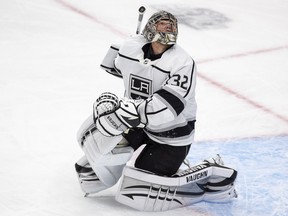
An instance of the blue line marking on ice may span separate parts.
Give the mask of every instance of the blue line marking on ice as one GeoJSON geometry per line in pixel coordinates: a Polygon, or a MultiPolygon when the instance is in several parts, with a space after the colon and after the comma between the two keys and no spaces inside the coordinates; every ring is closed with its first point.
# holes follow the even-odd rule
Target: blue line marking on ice
{"type": "Polygon", "coordinates": [[[241,215],[282,216],[288,215],[288,136],[278,136],[280,137],[251,138],[236,140],[213,142],[203,142],[195,144],[191,150],[188,159],[196,163],[196,159],[209,157],[219,153],[224,161],[225,165],[233,167],[238,171],[238,175],[236,183],[236,187],[238,194],[238,198],[234,201],[230,203],[208,203],[202,202],[189,207],[192,208],[199,208],[205,214],[216,216],[230,215],[237,216],[241,215]]]}

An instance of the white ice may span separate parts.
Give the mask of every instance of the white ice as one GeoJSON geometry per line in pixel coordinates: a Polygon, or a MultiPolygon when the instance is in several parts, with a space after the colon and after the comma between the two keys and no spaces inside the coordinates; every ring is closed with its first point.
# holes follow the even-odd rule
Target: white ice
{"type": "Polygon", "coordinates": [[[283,216],[288,215],[288,98],[288,2],[284,0],[212,0],[146,0],[106,1],[84,0],[1,0],[0,5],[0,189],[0,216],[42,216],[59,215],[63,216],[112,215],[147,215],[124,206],[114,201],[115,187],[95,197],[85,199],[77,181],[73,165],[83,155],[76,141],[76,133],[83,120],[91,113],[94,100],[101,92],[110,91],[122,96],[123,88],[121,80],[102,71],[99,66],[109,46],[113,43],[120,43],[128,36],[135,33],[139,6],[144,5],[147,10],[144,21],[158,8],[183,10],[183,14],[198,8],[207,9],[221,13],[229,19],[224,26],[216,28],[196,29],[184,23],[179,24],[179,44],[187,50],[198,64],[197,98],[198,104],[196,139],[188,158],[194,163],[219,152],[228,165],[235,167],[239,172],[237,181],[238,199],[231,203],[220,204],[202,203],[162,213],[149,213],[149,215],[190,215],[201,216],[244,215],[283,216]]]}

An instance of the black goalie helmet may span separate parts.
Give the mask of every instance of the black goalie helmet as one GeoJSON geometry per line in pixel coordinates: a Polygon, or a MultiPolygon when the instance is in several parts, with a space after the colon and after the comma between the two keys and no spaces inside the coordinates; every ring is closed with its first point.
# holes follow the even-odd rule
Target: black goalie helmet
{"type": "Polygon", "coordinates": [[[170,13],[165,11],[161,11],[154,13],[149,19],[142,32],[143,36],[145,37],[148,42],[153,42],[157,41],[165,45],[170,45],[175,44],[177,40],[178,30],[178,25],[176,17],[170,13]],[[157,22],[161,21],[159,20],[166,20],[170,21],[171,27],[171,31],[167,32],[159,32],[156,30],[157,26],[157,22]]]}

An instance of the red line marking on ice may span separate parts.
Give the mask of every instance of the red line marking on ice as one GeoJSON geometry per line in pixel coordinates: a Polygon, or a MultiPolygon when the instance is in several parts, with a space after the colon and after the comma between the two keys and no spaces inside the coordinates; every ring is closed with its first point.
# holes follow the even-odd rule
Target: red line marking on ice
{"type": "MultiPolygon", "coordinates": [[[[288,118],[272,111],[272,110],[248,98],[220,83],[200,73],[198,73],[198,77],[203,79],[205,80],[212,85],[213,85],[218,88],[221,89],[227,93],[233,95],[239,99],[271,115],[287,123],[288,123],[288,118]]],[[[283,46],[275,47],[274,48],[270,48],[242,53],[236,54],[220,57],[197,61],[198,64],[211,62],[214,61],[227,59],[234,58],[246,57],[246,56],[259,54],[286,49],[288,48],[288,44],[283,46]]]]}
{"type": "Polygon", "coordinates": [[[100,20],[96,17],[89,14],[74,6],[62,0],[55,0],[55,1],[68,9],[85,17],[96,23],[100,24],[107,28],[114,33],[122,37],[126,37],[125,38],[128,36],[127,34],[122,32],[116,28],[114,26],[104,22],[100,20]]]}
{"type": "MultiPolygon", "coordinates": [[[[287,123],[288,123],[288,119],[285,117],[274,112],[268,108],[250,99],[231,89],[227,87],[220,83],[219,83],[200,73],[198,73],[198,77],[201,78],[205,80],[212,85],[223,90],[225,92],[235,96],[236,97],[257,108],[267,113],[272,115],[277,118],[287,123]]],[[[127,37],[128,35],[120,31],[114,27],[114,26],[104,22],[72,5],[62,0],[54,0],[58,3],[72,11],[81,15],[89,19],[98,24],[100,24],[107,28],[114,33],[121,36],[122,37],[127,37]]],[[[259,50],[236,54],[221,57],[206,59],[198,61],[197,62],[198,64],[210,62],[220,60],[232,58],[236,58],[243,57],[250,55],[252,55],[269,52],[288,48],[287,44],[286,46],[282,46],[278,47],[259,50]]]]}
{"type": "Polygon", "coordinates": [[[284,45],[284,46],[275,47],[259,50],[252,51],[243,53],[234,54],[226,56],[218,57],[197,61],[197,64],[205,63],[219,60],[223,60],[233,58],[245,57],[251,55],[260,54],[269,52],[276,51],[284,49],[288,49],[288,45],[284,45]]]}
{"type": "Polygon", "coordinates": [[[274,112],[270,109],[246,97],[235,91],[212,79],[200,73],[198,73],[197,76],[203,79],[212,85],[238,98],[253,106],[283,121],[287,123],[288,123],[288,118],[285,117],[274,112]]]}

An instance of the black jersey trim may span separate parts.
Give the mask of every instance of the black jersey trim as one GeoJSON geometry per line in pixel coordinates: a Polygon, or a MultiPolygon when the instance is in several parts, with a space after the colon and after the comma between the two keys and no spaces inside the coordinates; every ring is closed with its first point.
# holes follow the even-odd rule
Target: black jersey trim
{"type": "Polygon", "coordinates": [[[185,95],[184,94],[184,98],[188,95],[191,89],[193,82],[193,75],[195,68],[195,63],[193,59],[192,58],[193,64],[191,74],[190,80],[190,84],[188,89],[185,95]]]}
{"type": "Polygon", "coordinates": [[[174,128],[166,131],[158,132],[154,132],[147,130],[150,134],[160,137],[171,138],[175,138],[185,136],[191,134],[191,133],[194,129],[195,128],[195,124],[196,120],[192,120],[194,121],[189,121],[185,126],[179,127],[174,128]]]}
{"type": "Polygon", "coordinates": [[[169,103],[173,108],[177,114],[178,115],[183,111],[184,107],[184,103],[176,96],[164,89],[161,89],[154,93],[157,94],[169,103]]]}
{"type": "Polygon", "coordinates": [[[118,51],[119,51],[119,48],[113,47],[115,46],[110,46],[110,48],[115,50],[118,51]]]}
{"type": "Polygon", "coordinates": [[[130,60],[139,62],[139,60],[137,59],[132,58],[124,55],[120,53],[119,52],[119,56],[130,60]]]}
{"type": "Polygon", "coordinates": [[[160,68],[154,65],[151,65],[152,67],[160,71],[161,72],[165,73],[170,74],[170,71],[167,71],[160,68]]]}

